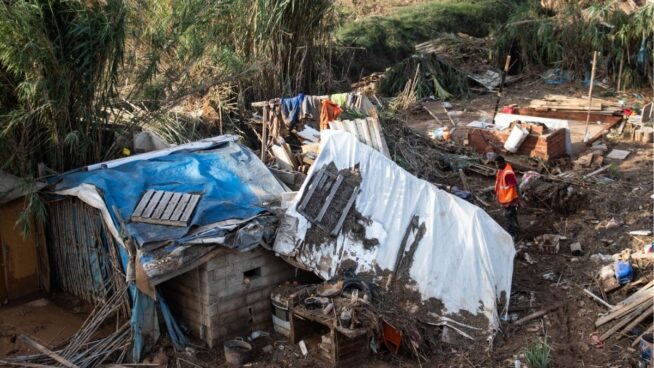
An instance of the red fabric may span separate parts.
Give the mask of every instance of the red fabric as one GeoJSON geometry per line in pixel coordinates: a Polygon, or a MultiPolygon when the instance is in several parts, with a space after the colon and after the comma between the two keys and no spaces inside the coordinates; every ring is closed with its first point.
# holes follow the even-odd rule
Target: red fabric
{"type": "Polygon", "coordinates": [[[327,99],[322,102],[320,117],[320,130],[329,129],[329,123],[337,118],[341,114],[342,110],[339,105],[327,99]]]}

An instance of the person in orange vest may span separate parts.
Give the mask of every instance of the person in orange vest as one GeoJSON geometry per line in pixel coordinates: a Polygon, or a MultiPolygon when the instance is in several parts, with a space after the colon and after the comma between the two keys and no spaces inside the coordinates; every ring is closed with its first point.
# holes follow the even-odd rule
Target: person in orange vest
{"type": "Polygon", "coordinates": [[[495,159],[497,170],[495,186],[495,192],[497,200],[505,209],[505,215],[508,225],[508,233],[514,237],[517,235],[518,225],[517,211],[519,200],[517,176],[510,165],[505,160],[503,156],[497,156],[495,159]]]}

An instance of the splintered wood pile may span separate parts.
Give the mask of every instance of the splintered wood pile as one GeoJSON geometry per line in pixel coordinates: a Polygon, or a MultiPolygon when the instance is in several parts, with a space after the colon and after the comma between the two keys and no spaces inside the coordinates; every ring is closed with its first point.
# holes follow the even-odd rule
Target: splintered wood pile
{"type": "Polygon", "coordinates": [[[610,309],[609,313],[596,320],[595,325],[599,327],[609,323],[614,323],[611,327],[600,336],[600,341],[605,341],[615,336],[618,340],[628,335],[629,332],[641,323],[650,320],[649,325],[633,342],[631,346],[635,346],[643,335],[648,332],[653,331],[654,327],[651,322],[651,319],[654,314],[654,281],[651,281],[645,286],[610,309]]]}

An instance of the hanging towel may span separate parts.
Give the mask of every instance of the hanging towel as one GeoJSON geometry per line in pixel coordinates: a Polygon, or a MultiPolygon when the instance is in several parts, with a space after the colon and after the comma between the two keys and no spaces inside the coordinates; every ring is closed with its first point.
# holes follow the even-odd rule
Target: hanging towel
{"type": "Polygon", "coordinates": [[[320,112],[321,108],[322,100],[320,96],[308,96],[308,95],[304,97],[301,108],[300,119],[312,120],[318,122],[320,119],[320,112]]]}
{"type": "Polygon", "coordinates": [[[339,105],[327,99],[322,102],[320,118],[320,130],[329,129],[329,123],[337,118],[341,113],[343,111],[339,105]]]}
{"type": "Polygon", "coordinates": [[[285,123],[289,128],[293,128],[297,123],[299,119],[301,107],[304,99],[304,94],[300,92],[297,96],[290,98],[283,98],[280,103],[282,117],[285,123]]]}
{"type": "Polygon", "coordinates": [[[346,108],[349,96],[349,93],[337,93],[339,94],[335,94],[331,95],[329,99],[334,103],[338,105],[342,108],[346,108]]]}

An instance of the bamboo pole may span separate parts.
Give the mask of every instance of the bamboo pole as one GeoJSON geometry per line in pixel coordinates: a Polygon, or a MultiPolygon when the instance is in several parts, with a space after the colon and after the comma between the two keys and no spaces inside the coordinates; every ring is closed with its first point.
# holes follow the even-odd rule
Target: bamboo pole
{"type": "Polygon", "coordinates": [[[598,52],[594,50],[593,57],[591,75],[589,88],[588,99],[588,105],[586,121],[584,137],[584,142],[588,142],[588,130],[590,118],[591,109],[592,101],[592,93],[596,69],[596,65],[598,52]]]}
{"type": "Polygon", "coordinates": [[[265,158],[267,147],[267,124],[269,116],[269,106],[265,105],[263,108],[262,130],[261,145],[261,161],[265,163],[265,158]]]}
{"type": "Polygon", "coordinates": [[[506,58],[504,68],[502,72],[500,84],[496,102],[494,110],[494,113],[492,118],[491,123],[494,123],[495,118],[499,108],[500,101],[502,96],[503,87],[505,80],[507,72],[508,73],[510,65],[511,57],[509,53],[506,58]]]}
{"type": "Polygon", "coordinates": [[[23,335],[19,335],[19,340],[28,346],[48,356],[62,365],[68,368],[80,368],[76,365],[67,360],[60,355],[52,351],[33,340],[27,336],[23,335]]]}

